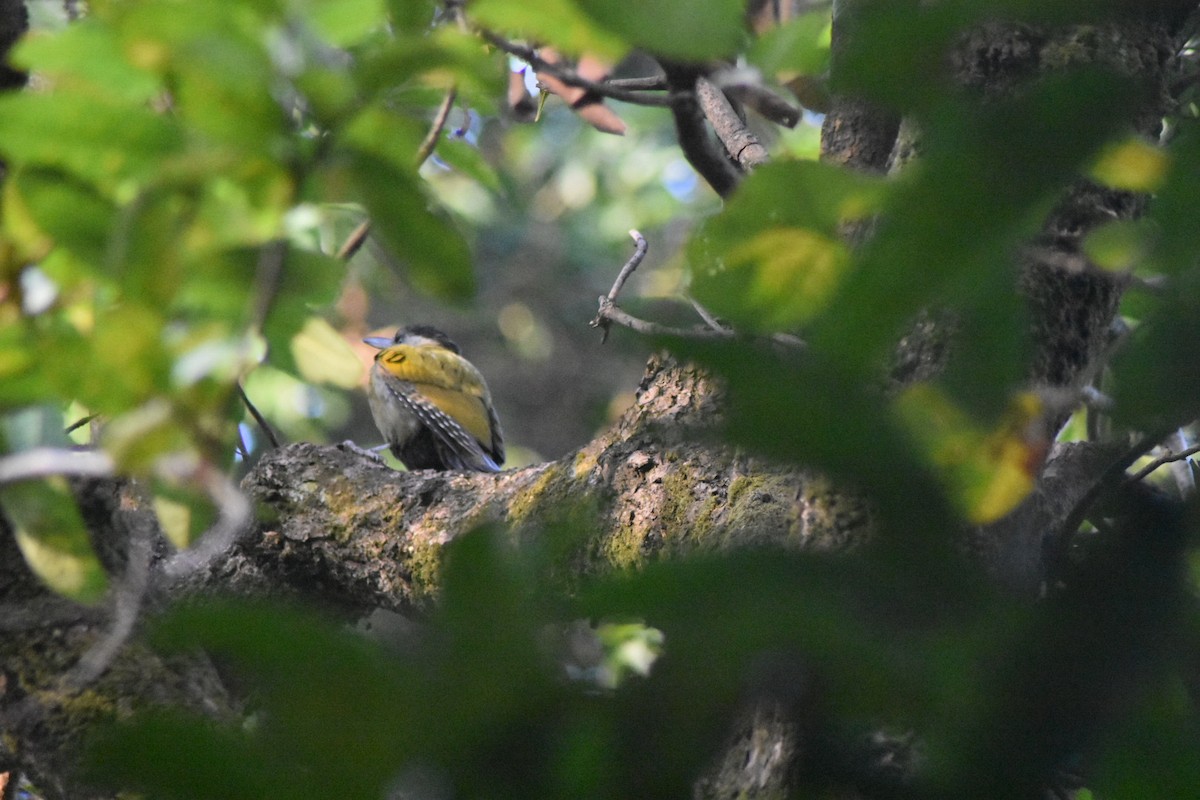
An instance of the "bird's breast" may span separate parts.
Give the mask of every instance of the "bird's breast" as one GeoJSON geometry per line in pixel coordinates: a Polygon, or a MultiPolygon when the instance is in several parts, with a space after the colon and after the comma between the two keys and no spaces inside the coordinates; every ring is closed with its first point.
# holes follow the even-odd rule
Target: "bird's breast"
{"type": "Polygon", "coordinates": [[[371,371],[368,395],[369,405],[376,424],[386,441],[391,445],[408,441],[420,429],[420,422],[405,406],[393,397],[393,391],[402,391],[397,385],[398,381],[391,379],[382,372],[377,364],[371,371]]]}

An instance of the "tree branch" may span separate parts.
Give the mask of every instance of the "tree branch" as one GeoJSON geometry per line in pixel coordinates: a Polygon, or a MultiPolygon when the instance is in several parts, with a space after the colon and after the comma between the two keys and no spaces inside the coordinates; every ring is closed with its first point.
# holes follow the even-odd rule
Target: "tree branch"
{"type": "Polygon", "coordinates": [[[767,162],[769,158],[767,151],[736,113],[721,89],[703,76],[696,80],[696,97],[700,107],[729,154],[743,169],[748,171],[767,162]]]}
{"type": "Polygon", "coordinates": [[[596,82],[583,77],[573,70],[541,58],[533,48],[510,41],[486,29],[478,29],[479,35],[489,43],[507,53],[528,63],[535,71],[549,74],[568,85],[581,88],[600,96],[636,105],[666,107],[672,104],[671,97],[624,88],[632,80],[659,81],[659,78],[636,79],[627,79],[623,82],[608,81],[596,82]]]}

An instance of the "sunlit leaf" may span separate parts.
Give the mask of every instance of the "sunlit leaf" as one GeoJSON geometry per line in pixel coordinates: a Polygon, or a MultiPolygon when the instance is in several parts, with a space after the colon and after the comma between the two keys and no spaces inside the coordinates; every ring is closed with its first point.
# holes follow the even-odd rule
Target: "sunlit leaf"
{"type": "Polygon", "coordinates": [[[160,482],[156,486],[153,502],[154,511],[164,535],[171,544],[178,549],[185,549],[195,542],[217,519],[211,500],[203,495],[183,487],[169,486],[160,482]]]}
{"type": "Polygon", "coordinates": [[[1099,226],[1087,234],[1083,242],[1083,251],[1091,263],[1101,268],[1117,272],[1134,270],[1140,266],[1152,251],[1158,236],[1158,230],[1153,224],[1143,220],[1132,221],[1122,220],[1099,226]]]}
{"type": "Polygon", "coordinates": [[[693,290],[697,298],[708,305],[712,311],[740,326],[756,327],[764,330],[792,328],[805,321],[824,308],[848,262],[848,252],[841,242],[801,228],[774,228],[746,234],[745,239],[714,259],[715,266],[693,275],[693,290]]]}
{"type": "Polygon", "coordinates": [[[1114,188],[1140,192],[1153,192],[1162,184],[1170,168],[1170,161],[1167,151],[1138,139],[1130,139],[1105,147],[1091,170],[1091,177],[1101,183],[1114,188]]]}
{"type": "Polygon", "coordinates": [[[110,419],[103,429],[102,443],[104,448],[124,471],[144,474],[150,472],[159,458],[165,455],[191,452],[194,448],[193,443],[178,419],[176,410],[164,399],[159,398],[110,419]]]}
{"type": "Polygon", "coordinates": [[[263,333],[267,340],[270,359],[276,366],[293,371],[300,369],[293,359],[295,338],[312,319],[314,310],[333,302],[344,277],[344,267],[333,258],[317,253],[293,248],[288,252],[279,275],[275,295],[263,326],[263,333]]]}
{"type": "Polygon", "coordinates": [[[1024,394],[1014,399],[1006,416],[995,429],[985,429],[976,423],[947,396],[929,384],[918,384],[908,388],[897,398],[896,408],[901,420],[938,470],[963,514],[972,523],[981,524],[997,520],[1013,509],[1031,492],[1049,444],[1045,433],[1038,430],[1042,409],[1036,395],[1024,394]]]}
{"type": "Polygon", "coordinates": [[[761,168],[747,179],[721,213],[705,221],[688,246],[693,290],[700,300],[745,328],[775,331],[802,323],[823,309],[849,263],[848,252],[840,238],[839,225],[867,216],[878,204],[884,187],[878,181],[817,162],[785,162],[761,168]]]}
{"type": "Polygon", "coordinates": [[[362,384],[363,366],[345,339],[321,317],[309,317],[302,328],[293,338],[291,344],[292,357],[302,377],[307,381],[315,383],[324,383],[346,389],[353,389],[362,384]]]}
{"type": "Polygon", "coordinates": [[[83,603],[96,603],[103,597],[108,585],[107,577],[91,546],[90,538],[65,479],[50,478],[42,480],[16,482],[0,486],[0,506],[12,525],[18,545],[27,564],[46,585],[55,591],[83,603]]]}

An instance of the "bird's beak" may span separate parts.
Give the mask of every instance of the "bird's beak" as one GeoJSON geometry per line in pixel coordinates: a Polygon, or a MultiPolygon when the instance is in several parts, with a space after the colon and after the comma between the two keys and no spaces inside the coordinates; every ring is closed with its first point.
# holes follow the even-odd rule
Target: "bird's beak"
{"type": "Polygon", "coordinates": [[[361,340],[365,343],[377,349],[385,349],[393,344],[393,340],[388,337],[368,337],[361,340]]]}

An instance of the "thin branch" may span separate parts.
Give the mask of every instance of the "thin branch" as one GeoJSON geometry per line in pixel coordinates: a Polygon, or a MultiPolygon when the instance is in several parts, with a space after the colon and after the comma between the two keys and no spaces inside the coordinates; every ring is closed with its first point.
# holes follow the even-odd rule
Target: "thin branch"
{"type": "Polygon", "coordinates": [[[607,296],[607,300],[611,303],[615,301],[628,279],[640,264],[648,251],[648,243],[639,231],[633,229],[628,232],[635,243],[635,251],[623,266],[607,296]]]}
{"type": "Polygon", "coordinates": [[[687,299],[697,313],[712,330],[724,330],[725,326],[701,304],[693,296],[687,295],[687,299]]]}
{"type": "Polygon", "coordinates": [[[700,107],[727,151],[736,163],[748,171],[767,162],[770,158],[766,150],[737,114],[722,91],[705,77],[698,77],[695,84],[696,97],[700,107]]]}
{"type": "Polygon", "coordinates": [[[583,77],[573,70],[547,61],[541,58],[533,48],[512,42],[486,29],[480,29],[479,33],[487,42],[509,54],[526,62],[537,72],[544,72],[571,86],[582,88],[594,94],[615,100],[637,105],[666,107],[671,105],[671,97],[659,94],[647,94],[643,92],[625,89],[611,81],[596,82],[583,77]]]}
{"type": "Polygon", "coordinates": [[[709,133],[705,115],[695,95],[698,76],[694,67],[664,63],[664,68],[673,91],[672,112],[680,147],[685,157],[698,174],[722,197],[728,197],[740,182],[741,175],[731,162],[723,148],[717,146],[709,133]]]}
{"type": "Polygon", "coordinates": [[[1142,480],[1161,467],[1168,464],[1184,460],[1195,454],[1200,453],[1200,443],[1177,452],[1172,452],[1155,459],[1139,470],[1128,478],[1128,482],[1134,482],[1142,480]]]}
{"type": "Polygon", "coordinates": [[[1126,470],[1165,437],[1165,431],[1145,435],[1109,465],[1098,481],[1090,487],[1078,501],[1049,541],[1046,555],[1047,573],[1052,576],[1061,575],[1066,565],[1072,539],[1099,499],[1119,486],[1126,477],[1126,470]]]}
{"type": "Polygon", "coordinates": [[[65,429],[65,433],[69,434],[89,423],[94,420],[100,415],[96,414],[89,414],[78,420],[70,425],[65,429]]]}
{"type": "MultiPolygon", "coordinates": [[[[658,336],[673,336],[682,338],[712,340],[728,340],[739,336],[736,331],[723,325],[693,299],[688,298],[708,327],[681,328],[668,326],[634,317],[618,307],[615,302],[626,282],[643,260],[648,250],[646,239],[636,230],[630,230],[630,236],[635,240],[635,251],[623,266],[607,295],[599,297],[599,310],[589,324],[602,330],[602,343],[606,342],[611,325],[615,323],[645,335],[658,336]]],[[[766,338],[778,344],[798,348],[806,347],[805,342],[797,337],[783,333],[778,333],[766,338]]]]}
{"type": "Polygon", "coordinates": [[[417,150],[416,155],[416,167],[420,168],[434,151],[454,104],[457,94],[457,88],[452,86],[446,93],[436,112],[429,131],[417,150]]]}
{"type": "Polygon", "coordinates": [[[642,77],[609,79],[604,81],[603,86],[617,89],[651,91],[664,91],[669,89],[665,76],[660,75],[642,77]]]}
{"type": "Polygon", "coordinates": [[[0,485],[10,483],[59,475],[74,475],[92,477],[108,477],[115,473],[115,464],[107,453],[97,450],[73,450],[42,447],[14,453],[0,458],[0,485]]]}
{"type": "Polygon", "coordinates": [[[347,261],[354,256],[365,242],[370,232],[370,220],[368,218],[358,225],[343,244],[336,254],[336,258],[343,261],[347,261]]]}
{"type": "MultiPolygon", "coordinates": [[[[416,167],[420,168],[433,152],[450,114],[457,96],[457,88],[452,86],[445,94],[435,114],[429,131],[419,146],[415,156],[416,167]]],[[[355,255],[365,242],[370,232],[371,222],[367,218],[357,226],[336,253],[336,259],[346,262],[355,255]]]]}
{"type": "Polygon", "coordinates": [[[246,408],[265,435],[270,443],[272,448],[278,448],[281,444],[263,416],[256,407],[249,399],[240,381],[236,385],[239,396],[246,408]]]}
{"type": "Polygon", "coordinates": [[[634,317],[614,305],[607,303],[607,299],[602,296],[600,311],[592,323],[593,327],[601,327],[605,330],[603,342],[607,338],[608,323],[615,323],[644,335],[657,336],[671,336],[695,339],[733,339],[736,335],[734,331],[727,329],[714,330],[707,327],[681,328],[668,326],[634,317]]]}

